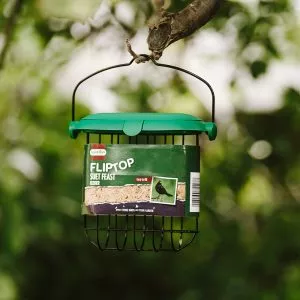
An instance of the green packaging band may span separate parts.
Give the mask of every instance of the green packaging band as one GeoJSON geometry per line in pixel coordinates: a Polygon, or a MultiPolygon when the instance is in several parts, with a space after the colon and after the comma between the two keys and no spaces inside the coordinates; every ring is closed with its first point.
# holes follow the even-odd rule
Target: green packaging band
{"type": "Polygon", "coordinates": [[[143,145],[97,144],[85,144],[84,177],[84,184],[82,213],[93,215],[120,214],[179,216],[191,216],[199,214],[200,206],[200,150],[198,146],[171,145],[143,145]]]}

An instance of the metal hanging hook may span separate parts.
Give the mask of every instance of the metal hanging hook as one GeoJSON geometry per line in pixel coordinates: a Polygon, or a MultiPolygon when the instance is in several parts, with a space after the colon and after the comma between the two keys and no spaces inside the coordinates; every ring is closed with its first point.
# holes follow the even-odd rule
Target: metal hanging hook
{"type": "Polygon", "coordinates": [[[75,99],[76,93],[80,85],[87,80],[96,75],[112,69],[120,68],[124,67],[129,66],[135,61],[142,57],[146,58],[145,62],[151,60],[153,64],[154,64],[159,67],[162,67],[176,70],[187,74],[197,79],[206,85],[209,89],[211,94],[212,100],[212,122],[215,122],[215,94],[213,89],[211,85],[203,78],[194,73],[180,67],[172,65],[159,63],[155,61],[152,57],[146,54],[140,54],[136,59],[136,57],[132,59],[127,63],[114,65],[97,71],[89,75],[78,82],[73,91],[72,98],[72,113],[71,117],[72,121],[75,121],[75,99]]]}

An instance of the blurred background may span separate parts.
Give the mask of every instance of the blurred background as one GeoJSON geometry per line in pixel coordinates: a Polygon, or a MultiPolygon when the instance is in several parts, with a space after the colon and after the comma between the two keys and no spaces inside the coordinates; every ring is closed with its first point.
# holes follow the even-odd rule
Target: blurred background
{"type": "MultiPolygon", "coordinates": [[[[205,136],[202,141],[200,234],[195,243],[180,253],[101,253],[86,241],[82,228],[80,212],[83,151],[82,140],[71,140],[68,135],[68,125],[71,115],[71,95],[75,84],[86,75],[109,65],[127,62],[131,59],[125,48],[124,41],[129,38],[136,53],[147,53],[147,22],[154,13],[150,0],[1,0],[0,5],[0,154],[0,299],[169,299],[180,300],[223,299],[300,300],[300,294],[300,22],[300,0],[239,0],[225,1],[217,16],[208,24],[190,37],[168,47],[160,61],[189,69],[208,80],[216,90],[216,115],[220,134],[215,142],[209,142],[205,136]]],[[[210,118],[210,96],[206,88],[194,80],[172,71],[161,70],[148,63],[104,74],[87,81],[78,91],[77,119],[91,112],[137,111],[191,113],[206,120],[210,118]]],[[[173,0],[168,2],[170,11],[178,11],[188,4],[189,0],[173,0]]]]}

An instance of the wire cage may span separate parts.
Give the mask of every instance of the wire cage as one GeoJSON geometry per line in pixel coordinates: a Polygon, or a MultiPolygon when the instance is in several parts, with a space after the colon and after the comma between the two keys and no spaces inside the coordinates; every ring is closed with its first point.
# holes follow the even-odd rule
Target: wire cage
{"type": "MultiPolygon", "coordinates": [[[[215,140],[217,133],[217,128],[214,122],[215,106],[215,96],[212,88],[204,79],[193,73],[175,66],[160,64],[153,60],[152,61],[156,66],[174,69],[190,75],[203,82],[211,90],[212,100],[212,122],[205,122],[192,116],[183,114],[129,113],[94,114],[77,121],[75,119],[75,95],[78,88],[83,82],[95,75],[108,70],[132,65],[134,58],[128,63],[109,67],[96,72],[81,80],[74,89],[72,101],[72,121],[69,127],[70,136],[75,139],[80,132],[86,135],[85,147],[95,144],[128,146],[129,145],[145,147],[168,147],[193,145],[200,150],[200,136],[203,132],[208,135],[209,140],[215,140]]],[[[133,209],[126,212],[104,213],[97,210],[97,204],[89,209],[89,213],[83,211],[83,226],[85,234],[88,240],[101,251],[107,250],[130,251],[180,251],[192,243],[199,231],[198,222],[199,212],[188,215],[158,215],[153,212],[145,213],[137,212],[133,209]]],[[[199,183],[194,189],[195,201],[200,201],[200,178],[199,183]]],[[[200,157],[194,162],[195,166],[200,165],[200,157]]]]}

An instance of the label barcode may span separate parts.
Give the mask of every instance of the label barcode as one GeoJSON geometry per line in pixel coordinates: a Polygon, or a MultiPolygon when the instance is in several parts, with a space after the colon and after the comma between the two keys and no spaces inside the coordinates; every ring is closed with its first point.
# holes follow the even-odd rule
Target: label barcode
{"type": "Polygon", "coordinates": [[[200,173],[198,172],[191,172],[190,175],[190,212],[199,212],[200,210],[200,173]]]}

